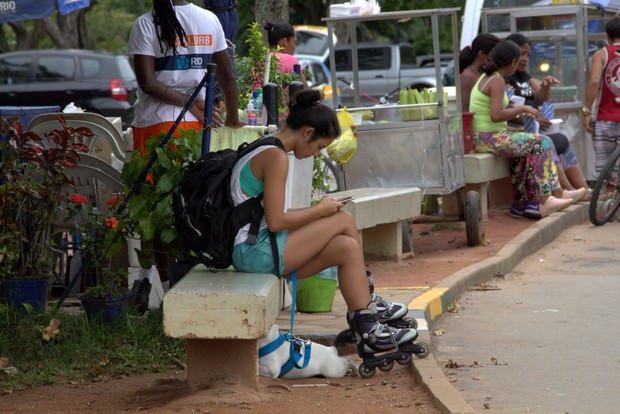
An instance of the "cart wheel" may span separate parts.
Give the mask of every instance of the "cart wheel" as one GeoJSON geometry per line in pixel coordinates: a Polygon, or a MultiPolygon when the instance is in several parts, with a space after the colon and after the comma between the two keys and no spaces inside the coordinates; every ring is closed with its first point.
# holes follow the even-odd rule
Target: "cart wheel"
{"type": "Polygon", "coordinates": [[[466,195],[465,217],[466,227],[467,242],[469,246],[475,246],[481,243],[483,235],[482,229],[481,212],[480,199],[479,194],[475,191],[469,191],[466,195]]]}

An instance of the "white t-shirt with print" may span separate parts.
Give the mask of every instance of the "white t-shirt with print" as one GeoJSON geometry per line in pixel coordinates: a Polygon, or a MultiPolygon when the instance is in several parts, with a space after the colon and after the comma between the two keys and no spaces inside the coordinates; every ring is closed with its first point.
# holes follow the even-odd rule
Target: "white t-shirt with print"
{"type": "MultiPolygon", "coordinates": [[[[174,7],[178,20],[187,34],[186,47],[177,46],[177,55],[174,55],[172,50],[163,51],[157,36],[152,11],[139,17],[133,25],[128,45],[128,56],[146,55],[155,57],[155,73],[158,80],[180,92],[189,96],[203,78],[207,68],[207,64],[211,62],[213,53],[221,51],[227,48],[224,32],[218,19],[214,14],[193,4],[174,7]]],[[[183,107],[166,104],[146,94],[139,89],[134,107],[135,115],[133,126],[138,127],[147,127],[158,123],[174,121],[181,111],[183,107]]],[[[196,121],[195,117],[188,111],[185,115],[185,121],[196,121]]],[[[198,97],[204,100],[205,88],[198,97]]]]}

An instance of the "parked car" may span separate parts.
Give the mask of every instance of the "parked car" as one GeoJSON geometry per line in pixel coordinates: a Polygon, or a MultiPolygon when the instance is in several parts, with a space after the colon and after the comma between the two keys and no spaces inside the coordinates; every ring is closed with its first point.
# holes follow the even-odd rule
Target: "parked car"
{"type": "MultiPolygon", "coordinates": [[[[394,102],[398,100],[398,90],[408,87],[419,89],[436,87],[436,78],[433,55],[416,56],[412,45],[405,43],[398,44],[390,43],[359,43],[357,47],[358,53],[358,74],[360,86],[359,92],[362,105],[375,104],[385,100],[394,102]]],[[[338,44],[335,48],[336,73],[342,93],[342,105],[351,106],[354,102],[354,92],[352,88],[353,77],[351,44],[338,44]]],[[[445,66],[453,56],[450,54],[440,54],[440,62],[442,75],[445,70],[445,66]]]]}
{"type": "Polygon", "coordinates": [[[333,106],[333,94],[331,82],[331,72],[325,63],[319,58],[315,56],[305,55],[296,55],[300,63],[302,70],[308,69],[310,73],[310,78],[308,81],[308,86],[313,87],[317,87],[322,88],[325,98],[322,102],[331,107],[333,106]]]}
{"type": "Polygon", "coordinates": [[[82,50],[27,50],[0,54],[0,104],[8,106],[44,106],[53,105],[63,108],[72,102],[79,108],[108,117],[121,117],[123,128],[127,128],[133,119],[133,105],[135,101],[138,84],[131,64],[126,56],[82,50]]]}
{"type": "MultiPolygon", "coordinates": [[[[294,27],[297,38],[295,56],[314,56],[325,62],[328,60],[329,54],[328,36],[327,27],[322,26],[304,25],[296,25],[294,27]]],[[[337,44],[337,39],[334,34],[334,44],[337,44]]]]}
{"type": "MultiPolygon", "coordinates": [[[[370,105],[378,103],[383,100],[396,101],[398,92],[401,88],[410,87],[419,89],[436,87],[436,76],[434,66],[434,55],[430,54],[417,56],[411,44],[407,43],[396,44],[391,43],[363,42],[358,44],[358,73],[360,85],[360,96],[362,105],[370,105]]],[[[315,57],[321,60],[329,70],[329,49],[327,28],[319,26],[294,26],[297,36],[297,44],[295,55],[300,61],[309,57],[315,57]]],[[[339,103],[350,107],[354,105],[354,100],[351,45],[339,43],[334,38],[336,69],[339,91],[339,103]]],[[[452,54],[442,53],[439,58],[444,73],[445,67],[452,58],[452,54]]],[[[334,74],[331,70],[330,76],[334,74]]]]}

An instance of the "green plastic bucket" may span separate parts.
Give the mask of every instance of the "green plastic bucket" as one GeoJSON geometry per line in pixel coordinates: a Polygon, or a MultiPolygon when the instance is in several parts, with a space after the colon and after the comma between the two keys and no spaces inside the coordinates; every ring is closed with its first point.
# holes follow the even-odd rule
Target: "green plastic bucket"
{"type": "Polygon", "coordinates": [[[296,305],[297,311],[309,313],[324,312],[330,312],[332,308],[337,286],[337,281],[333,279],[315,276],[311,276],[297,281],[296,305]]]}

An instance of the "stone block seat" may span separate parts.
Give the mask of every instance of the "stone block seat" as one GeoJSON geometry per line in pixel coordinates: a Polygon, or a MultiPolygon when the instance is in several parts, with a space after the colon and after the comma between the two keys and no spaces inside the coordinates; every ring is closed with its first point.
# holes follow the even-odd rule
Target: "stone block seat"
{"type": "Polygon", "coordinates": [[[258,385],[258,339],[265,337],[277,318],[281,305],[281,295],[280,280],[272,274],[254,274],[237,272],[233,269],[212,272],[202,265],[197,265],[165,294],[163,302],[163,322],[164,332],[168,337],[185,338],[187,343],[187,384],[192,389],[198,389],[224,381],[230,381],[257,389],[258,385]]]}
{"type": "MultiPolygon", "coordinates": [[[[488,208],[507,204],[509,205],[512,199],[512,192],[510,180],[509,160],[487,153],[470,153],[464,155],[464,169],[465,183],[464,192],[471,191],[479,192],[481,204],[481,215],[483,219],[488,218],[488,208]]],[[[458,211],[457,198],[455,193],[442,196],[442,207],[444,215],[457,215],[458,211]]]]}
{"type": "Polygon", "coordinates": [[[345,205],[344,210],[350,213],[354,216],[362,241],[365,257],[369,259],[379,259],[398,260],[402,259],[403,235],[401,222],[420,215],[422,199],[422,191],[416,187],[404,187],[400,188],[358,188],[330,194],[336,198],[351,196],[357,197],[345,205]]]}

